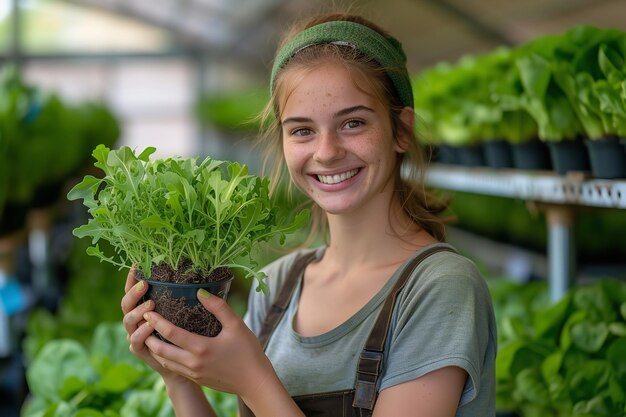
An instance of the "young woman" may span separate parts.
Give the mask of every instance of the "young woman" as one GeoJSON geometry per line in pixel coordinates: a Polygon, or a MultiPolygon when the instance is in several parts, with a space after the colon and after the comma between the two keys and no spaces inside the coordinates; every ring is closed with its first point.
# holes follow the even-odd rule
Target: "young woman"
{"type": "Polygon", "coordinates": [[[162,375],[178,416],[215,416],[201,389],[201,385],[236,394],[241,398],[241,416],[429,416],[495,416],[494,364],[496,349],[496,331],[489,293],[474,265],[443,241],[443,226],[436,215],[444,208],[426,195],[421,177],[424,166],[414,133],[413,97],[401,43],[369,21],[352,15],[326,15],[313,19],[289,35],[279,49],[271,75],[272,100],[267,111],[275,115],[275,135],[266,135],[269,155],[279,156],[273,163],[275,180],[286,168],[293,184],[311,199],[315,209],[313,232],[323,233],[327,243],[318,248],[298,250],[265,267],[271,290],[268,296],[252,291],[244,322],[221,299],[200,291],[197,298],[222,322],[222,333],[212,338],[192,334],[169,323],[154,311],[152,303],[138,304],[147,287],[130,272],[122,305],[131,350],[162,375]],[[165,343],[151,335],[155,329],[174,344],[165,343]]]}

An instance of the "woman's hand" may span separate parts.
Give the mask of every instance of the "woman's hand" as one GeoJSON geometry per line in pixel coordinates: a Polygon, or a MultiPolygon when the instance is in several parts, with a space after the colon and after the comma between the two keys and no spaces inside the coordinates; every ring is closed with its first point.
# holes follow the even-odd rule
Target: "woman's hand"
{"type": "Polygon", "coordinates": [[[225,392],[234,393],[241,397],[256,416],[303,416],[281,383],[257,339],[240,317],[236,315],[222,298],[214,296],[203,290],[198,290],[198,298],[202,305],[222,323],[222,331],[216,337],[207,337],[192,333],[174,325],[153,310],[154,306],[152,301],[137,305],[147,290],[147,283],[137,284],[134,275],[134,270],[130,271],[126,285],[126,294],[123,298],[124,325],[129,335],[130,348],[133,353],[162,375],[165,381],[177,415],[183,416],[214,415],[199,387],[201,385],[225,392]],[[155,330],[172,343],[164,342],[152,334],[155,330]]]}
{"type": "Polygon", "coordinates": [[[153,333],[154,329],[147,324],[143,317],[144,313],[154,310],[154,303],[151,299],[142,303],[141,301],[148,288],[148,284],[144,281],[137,281],[135,273],[136,269],[134,267],[128,272],[125,288],[125,294],[120,305],[124,314],[123,320],[123,324],[128,334],[127,338],[129,339],[131,352],[141,359],[153,369],[164,377],[179,377],[175,374],[162,367],[158,360],[153,357],[145,344],[145,340],[153,333]]]}
{"type": "Polygon", "coordinates": [[[197,383],[221,391],[235,393],[243,397],[248,393],[258,391],[259,385],[276,376],[273,368],[256,338],[239,316],[236,315],[222,298],[211,295],[204,290],[198,290],[198,298],[202,305],[218,319],[222,325],[222,331],[215,337],[207,337],[189,332],[172,324],[157,313],[149,310],[142,315],[150,329],[156,330],[173,344],[164,342],[153,336],[147,338],[145,344],[162,368],[172,371],[197,383]]]}

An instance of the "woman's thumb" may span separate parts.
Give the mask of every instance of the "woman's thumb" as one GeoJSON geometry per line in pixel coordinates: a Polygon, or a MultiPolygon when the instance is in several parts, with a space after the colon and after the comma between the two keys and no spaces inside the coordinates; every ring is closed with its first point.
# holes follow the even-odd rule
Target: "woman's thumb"
{"type": "Polygon", "coordinates": [[[200,303],[222,323],[222,325],[228,325],[228,322],[232,320],[236,315],[228,305],[224,299],[216,295],[211,294],[206,290],[201,288],[197,292],[197,297],[200,303]]]}

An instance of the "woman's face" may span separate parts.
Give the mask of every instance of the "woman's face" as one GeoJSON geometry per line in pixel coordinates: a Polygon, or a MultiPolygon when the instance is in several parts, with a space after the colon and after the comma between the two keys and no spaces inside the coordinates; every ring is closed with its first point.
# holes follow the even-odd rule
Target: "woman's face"
{"type": "MultiPolygon", "coordinates": [[[[282,127],[284,157],[291,177],[295,184],[329,214],[348,214],[360,209],[381,205],[386,211],[392,194],[397,153],[403,151],[394,139],[388,109],[372,95],[364,92],[355,86],[355,80],[362,86],[368,85],[361,75],[351,73],[344,67],[338,64],[327,64],[300,75],[295,86],[281,102],[280,120],[282,127]]],[[[297,75],[286,73],[284,77],[294,77],[297,75]]]]}

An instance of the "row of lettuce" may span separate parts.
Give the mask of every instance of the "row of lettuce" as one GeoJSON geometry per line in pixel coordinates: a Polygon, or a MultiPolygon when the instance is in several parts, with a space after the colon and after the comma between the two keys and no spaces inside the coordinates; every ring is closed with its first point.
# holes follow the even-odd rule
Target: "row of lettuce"
{"type": "Polygon", "coordinates": [[[562,34],[544,36],[514,48],[499,48],[490,53],[478,56],[468,56],[453,64],[442,63],[422,72],[413,81],[416,94],[416,106],[430,134],[429,141],[458,145],[500,138],[513,143],[520,143],[536,138],[546,141],[571,140],[581,135],[593,140],[609,137],[626,137],[626,32],[613,29],[602,29],[590,26],[577,26],[562,34]]]}
{"type": "MultiPolygon", "coordinates": [[[[613,417],[626,414],[626,283],[615,279],[602,279],[573,288],[557,303],[550,303],[546,283],[541,281],[522,284],[502,278],[489,278],[488,283],[493,297],[498,327],[499,349],[496,370],[498,411],[514,412],[523,417],[547,416],[564,417],[613,417]]],[[[86,255],[83,243],[78,242],[69,264],[71,276],[66,295],[55,315],[44,309],[35,310],[30,316],[24,346],[30,395],[22,410],[22,417],[56,416],[60,417],[101,416],[111,417],[150,416],[174,416],[163,385],[158,375],[129,353],[118,302],[122,294],[123,272],[86,255]],[[100,294],[96,298],[84,294],[100,294]]],[[[236,416],[236,399],[231,395],[205,390],[220,416],[236,416]]]]}
{"type": "Polygon", "coordinates": [[[626,35],[624,31],[583,25],[574,27],[562,34],[540,37],[517,47],[497,49],[484,55],[467,56],[455,63],[441,63],[420,73],[413,81],[417,112],[422,118],[422,137],[425,142],[444,149],[445,162],[502,167],[552,169],[562,174],[572,171],[589,171],[597,178],[626,178],[626,151],[623,140],[626,136],[626,35]],[[506,159],[501,150],[503,145],[511,146],[509,161],[490,161],[490,155],[495,159],[506,159]],[[483,162],[476,154],[481,148],[484,152],[483,162]],[[524,156],[531,148],[530,161],[524,156]]]}
{"type": "Polygon", "coordinates": [[[29,208],[43,207],[52,203],[60,197],[62,189],[67,181],[91,164],[91,152],[96,145],[101,143],[112,146],[121,134],[118,119],[103,102],[94,101],[71,104],[64,101],[56,94],[42,90],[26,83],[15,68],[6,66],[0,75],[0,220],[0,236],[20,227],[29,208]]]}

